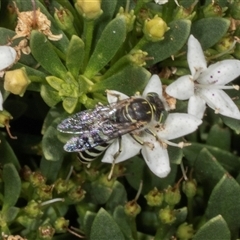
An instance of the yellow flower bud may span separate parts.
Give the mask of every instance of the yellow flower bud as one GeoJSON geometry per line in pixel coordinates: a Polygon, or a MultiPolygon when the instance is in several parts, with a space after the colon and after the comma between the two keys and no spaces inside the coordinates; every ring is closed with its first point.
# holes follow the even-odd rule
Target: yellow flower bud
{"type": "Polygon", "coordinates": [[[11,70],[13,71],[7,71],[5,75],[4,88],[5,90],[17,95],[23,96],[27,88],[31,81],[29,79],[26,73],[25,68],[20,68],[22,69],[11,70]]]}
{"type": "Polygon", "coordinates": [[[169,30],[169,28],[165,22],[164,22],[162,18],[161,18],[156,15],[153,19],[147,20],[145,20],[145,22],[144,26],[143,31],[147,40],[154,42],[162,40],[165,33],[165,32],[169,30]]]}
{"type": "Polygon", "coordinates": [[[103,12],[101,8],[101,1],[99,0],[90,0],[92,1],[84,0],[77,0],[75,4],[75,6],[79,13],[85,18],[89,20],[93,20],[98,18],[102,13],[103,12]]]}

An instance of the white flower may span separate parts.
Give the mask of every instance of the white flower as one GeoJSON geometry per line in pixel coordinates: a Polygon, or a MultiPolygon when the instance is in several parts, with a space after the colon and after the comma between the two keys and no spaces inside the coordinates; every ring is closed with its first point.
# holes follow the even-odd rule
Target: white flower
{"type": "MultiPolygon", "coordinates": [[[[154,0],[156,4],[162,5],[168,2],[168,0],[154,0]]],[[[177,6],[180,6],[177,0],[174,0],[177,6]]]]}
{"type": "MultiPolygon", "coordinates": [[[[13,47],[5,46],[0,46],[0,72],[14,63],[16,56],[17,55],[15,49],[11,48],[13,47]]],[[[2,105],[3,103],[3,98],[1,92],[0,93],[0,111],[4,110],[3,109],[2,105]]]]}
{"type": "MultiPolygon", "coordinates": [[[[155,122],[149,124],[148,129],[149,129],[156,134],[156,137],[149,133],[144,130],[134,132],[141,140],[143,144],[138,143],[130,134],[126,134],[122,136],[121,143],[121,151],[119,155],[114,160],[114,157],[119,150],[119,140],[117,139],[113,142],[107,150],[101,162],[114,163],[118,163],[126,160],[140,153],[140,150],[148,166],[153,173],[159,177],[162,178],[166,177],[170,171],[170,167],[169,158],[167,150],[167,145],[171,145],[179,147],[183,147],[182,143],[178,144],[169,142],[169,140],[177,138],[185,135],[195,131],[202,121],[194,116],[188,114],[180,113],[173,113],[169,114],[166,120],[163,125],[155,122]]],[[[143,98],[146,98],[148,92],[156,92],[159,96],[163,102],[162,91],[162,87],[160,79],[157,75],[153,75],[145,89],[142,95],[143,98]]],[[[129,97],[119,92],[113,91],[108,91],[108,100],[110,104],[117,101],[116,97],[112,94],[117,94],[120,96],[120,100],[128,98],[129,97]]]]}
{"type": "Polygon", "coordinates": [[[224,86],[240,75],[240,60],[224,60],[213,64],[208,67],[200,44],[197,39],[190,35],[188,42],[188,51],[187,58],[191,74],[183,76],[178,79],[173,83],[169,85],[166,89],[167,94],[178,99],[183,100],[189,99],[188,106],[188,113],[196,116],[201,119],[203,117],[206,107],[206,103],[211,108],[215,110],[215,112],[232,118],[240,119],[240,113],[238,108],[231,99],[222,89],[238,89],[238,86],[224,86]]]}
{"type": "Polygon", "coordinates": [[[16,54],[17,56],[15,49],[11,47],[7,46],[0,46],[0,71],[1,71],[13,64],[16,58],[16,54]]]}

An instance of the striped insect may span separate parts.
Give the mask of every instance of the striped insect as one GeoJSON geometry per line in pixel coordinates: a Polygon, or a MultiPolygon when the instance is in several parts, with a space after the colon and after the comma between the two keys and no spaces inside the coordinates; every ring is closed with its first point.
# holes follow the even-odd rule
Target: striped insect
{"type": "Polygon", "coordinates": [[[123,100],[119,100],[106,106],[98,103],[94,109],[79,112],[62,121],[57,127],[60,132],[74,134],[74,135],[64,146],[64,150],[68,152],[78,152],[80,160],[84,162],[89,162],[95,159],[104,152],[107,148],[115,139],[119,139],[119,150],[116,156],[116,158],[121,151],[121,136],[128,133],[138,142],[137,132],[141,130],[151,133],[147,127],[150,122],[154,121],[159,122],[161,117],[162,111],[164,110],[164,106],[157,93],[152,92],[147,94],[146,98],[138,96],[133,96],[123,100]]]}

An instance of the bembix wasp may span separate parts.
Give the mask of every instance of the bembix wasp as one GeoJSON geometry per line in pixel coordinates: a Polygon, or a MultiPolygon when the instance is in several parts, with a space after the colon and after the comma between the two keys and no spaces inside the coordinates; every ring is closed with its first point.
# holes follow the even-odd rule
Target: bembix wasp
{"type": "Polygon", "coordinates": [[[119,100],[106,106],[98,103],[95,108],[90,110],[86,110],[75,114],[64,120],[58,125],[58,130],[64,133],[74,134],[77,136],[72,137],[64,146],[65,151],[70,152],[79,152],[80,160],[87,162],[94,160],[96,158],[117,138],[121,139],[121,136],[128,133],[137,141],[139,140],[136,137],[135,132],[141,130],[149,132],[147,128],[148,124],[153,121],[158,122],[160,121],[161,115],[164,108],[163,104],[157,93],[153,92],[149,92],[145,98],[140,96],[133,96],[123,100],[119,100]]]}

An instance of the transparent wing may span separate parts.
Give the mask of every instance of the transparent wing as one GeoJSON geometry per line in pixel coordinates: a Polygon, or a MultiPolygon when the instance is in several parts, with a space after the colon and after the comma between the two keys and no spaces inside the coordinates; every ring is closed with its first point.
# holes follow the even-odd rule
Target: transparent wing
{"type": "Polygon", "coordinates": [[[82,111],[73,115],[68,118],[64,119],[57,127],[58,130],[62,132],[67,133],[78,134],[90,131],[93,126],[97,125],[101,122],[102,122],[109,118],[112,118],[112,114],[113,116],[115,112],[113,109],[110,105],[106,106],[100,105],[98,105],[93,109],[82,111]]]}
{"type": "Polygon", "coordinates": [[[91,149],[97,146],[111,143],[113,139],[117,138],[123,135],[131,132],[138,129],[143,128],[146,123],[142,122],[135,123],[131,122],[121,123],[116,124],[108,119],[104,122],[102,122],[97,125],[95,124],[92,128],[91,126],[90,130],[82,133],[77,136],[73,137],[65,144],[64,149],[65,151],[70,152],[80,152],[85,151],[89,149],[91,149]]]}

